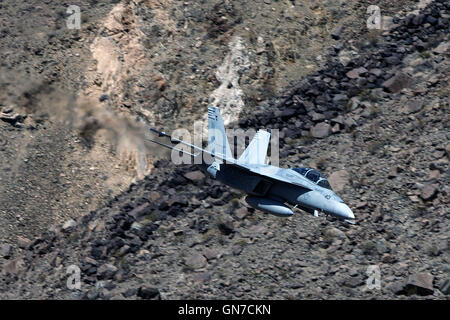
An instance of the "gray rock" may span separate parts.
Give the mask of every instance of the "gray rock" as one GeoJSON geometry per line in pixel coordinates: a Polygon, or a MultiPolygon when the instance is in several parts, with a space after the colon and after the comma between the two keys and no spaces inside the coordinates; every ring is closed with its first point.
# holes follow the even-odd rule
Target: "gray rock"
{"type": "Polygon", "coordinates": [[[407,87],[411,84],[411,77],[404,73],[400,72],[398,72],[398,73],[389,79],[384,82],[383,81],[382,87],[386,90],[392,93],[396,93],[407,87]]]}
{"type": "Polygon", "coordinates": [[[441,285],[440,287],[440,291],[444,294],[446,295],[450,295],[450,279],[446,279],[441,285]]]}
{"type": "Polygon", "coordinates": [[[160,199],[161,196],[159,192],[155,191],[151,191],[153,192],[150,192],[149,197],[152,201],[156,201],[160,199]]]}
{"type": "Polygon", "coordinates": [[[433,282],[434,276],[428,273],[417,273],[409,276],[404,289],[408,295],[414,294],[423,295],[431,295],[434,291],[433,286],[433,282]]]}
{"type": "Polygon", "coordinates": [[[393,17],[389,16],[384,16],[384,14],[381,18],[382,22],[381,20],[382,30],[383,30],[387,31],[392,29],[398,26],[398,25],[393,22],[393,17]]]}
{"type": "Polygon", "coordinates": [[[20,258],[17,258],[5,264],[2,269],[1,272],[4,273],[8,274],[8,273],[12,274],[16,274],[19,273],[24,265],[24,260],[20,258]]]}
{"type": "Polygon", "coordinates": [[[5,243],[0,245],[0,256],[4,258],[10,258],[10,257],[12,253],[12,249],[11,245],[5,243]]]}
{"type": "Polygon", "coordinates": [[[160,299],[160,293],[158,289],[156,288],[144,286],[142,286],[138,289],[137,294],[137,296],[143,299],[160,299]]]}
{"type": "Polygon", "coordinates": [[[104,264],[98,268],[97,274],[100,279],[112,279],[117,272],[118,270],[118,268],[111,264],[104,264]]]}
{"type": "Polygon", "coordinates": [[[22,117],[18,114],[16,113],[12,114],[8,114],[0,112],[0,120],[7,122],[11,124],[15,124],[19,121],[21,121],[22,117]]]}
{"type": "Polygon", "coordinates": [[[359,68],[352,69],[351,71],[347,72],[346,76],[351,79],[355,79],[359,77],[359,76],[364,74],[367,73],[368,70],[367,69],[363,67],[359,67],[359,68]]]}
{"type": "Polygon", "coordinates": [[[296,110],[292,108],[288,108],[284,110],[280,113],[280,117],[284,118],[288,118],[294,116],[296,114],[296,110]]]}
{"type": "Polygon", "coordinates": [[[232,219],[230,218],[224,218],[218,225],[218,227],[221,233],[225,235],[228,235],[234,232],[234,224],[232,219]]]}
{"type": "Polygon", "coordinates": [[[69,231],[73,230],[76,226],[77,224],[75,220],[71,219],[67,221],[63,224],[62,229],[64,231],[69,231]]]}
{"type": "Polygon", "coordinates": [[[19,247],[19,248],[23,249],[27,249],[30,246],[31,242],[30,240],[24,237],[18,236],[17,239],[17,243],[19,247]]]}
{"type": "Polygon", "coordinates": [[[408,102],[407,107],[407,109],[409,113],[413,113],[417,112],[421,110],[423,106],[423,101],[415,100],[408,102]]]}
{"type": "Polygon", "coordinates": [[[333,124],[333,122],[343,125],[344,123],[344,117],[342,115],[338,115],[338,116],[332,119],[331,120],[333,124]]]}
{"type": "Polygon", "coordinates": [[[392,179],[398,176],[398,171],[399,173],[398,166],[393,166],[390,171],[387,178],[392,179]]]}
{"type": "Polygon", "coordinates": [[[351,128],[356,127],[357,125],[357,124],[354,119],[350,117],[346,117],[344,120],[344,123],[346,127],[351,128]]]}
{"type": "Polygon", "coordinates": [[[441,42],[434,50],[433,48],[433,52],[434,52],[438,54],[442,54],[446,52],[448,50],[450,46],[450,42],[441,42]]]}
{"type": "Polygon", "coordinates": [[[119,251],[119,256],[122,256],[130,252],[131,251],[131,247],[129,245],[125,245],[121,247],[119,251]]]}
{"type": "Polygon", "coordinates": [[[90,300],[94,300],[98,299],[100,294],[98,289],[93,289],[89,290],[86,294],[86,299],[90,300]]]}
{"type": "Polygon", "coordinates": [[[135,221],[135,222],[132,223],[130,229],[133,230],[139,231],[140,230],[143,228],[143,225],[135,221]]]}
{"type": "Polygon", "coordinates": [[[141,217],[145,216],[146,215],[150,212],[150,203],[146,202],[141,205],[140,205],[129,212],[128,215],[132,216],[135,220],[137,220],[141,217]]]}
{"type": "Polygon", "coordinates": [[[235,214],[238,219],[244,219],[248,214],[248,209],[244,206],[240,208],[235,211],[235,214]]]}
{"type": "Polygon", "coordinates": [[[435,198],[438,192],[438,190],[437,186],[433,184],[428,184],[430,185],[425,185],[420,191],[420,196],[423,200],[427,201],[431,200],[435,198]]]}
{"type": "Polygon", "coordinates": [[[315,112],[312,112],[311,115],[313,121],[321,121],[325,119],[325,116],[323,114],[315,112]]]}
{"type": "Polygon", "coordinates": [[[204,252],[203,250],[203,255],[205,256],[207,260],[210,260],[218,258],[220,256],[220,252],[218,250],[210,248],[205,248],[204,252]]]}
{"type": "Polygon", "coordinates": [[[337,122],[332,128],[332,133],[338,133],[340,130],[340,126],[337,122]]]}
{"type": "Polygon", "coordinates": [[[357,276],[355,277],[350,277],[344,280],[343,285],[350,288],[355,288],[360,286],[366,283],[364,281],[362,278],[362,276],[357,276]]]}
{"type": "Polygon", "coordinates": [[[238,256],[236,255],[240,255],[243,250],[243,247],[240,245],[234,245],[231,251],[232,251],[233,255],[238,256]]]}
{"type": "Polygon", "coordinates": [[[340,230],[335,227],[332,227],[325,229],[324,234],[325,238],[326,238],[330,240],[340,239],[342,240],[347,238],[344,232],[340,230]]]}
{"type": "Polygon", "coordinates": [[[375,244],[375,247],[378,253],[381,254],[388,252],[388,247],[387,247],[385,239],[381,238],[383,239],[378,239],[375,244]]]}
{"type": "Polygon", "coordinates": [[[90,257],[87,257],[84,259],[85,263],[95,266],[99,265],[98,264],[96,260],[90,257]]]}
{"type": "Polygon", "coordinates": [[[205,176],[203,172],[199,170],[197,170],[195,171],[189,172],[184,175],[184,177],[193,182],[200,182],[204,180],[205,178],[205,176]]]}
{"type": "Polygon", "coordinates": [[[323,122],[316,125],[310,129],[311,136],[312,136],[315,138],[319,138],[321,139],[327,137],[331,134],[331,126],[327,123],[323,122]]]}
{"type": "Polygon", "coordinates": [[[333,29],[331,33],[331,37],[336,40],[339,40],[340,38],[340,36],[343,30],[343,26],[341,25],[333,29]]]}
{"type": "Polygon", "coordinates": [[[382,70],[377,68],[374,68],[370,70],[369,73],[377,77],[382,76],[380,75],[384,72],[382,70]]]}
{"type": "Polygon", "coordinates": [[[400,295],[405,293],[404,290],[405,285],[404,281],[395,281],[395,282],[387,284],[386,288],[390,291],[397,295],[400,295]]]}
{"type": "Polygon", "coordinates": [[[375,252],[376,248],[375,242],[370,240],[365,240],[367,241],[362,241],[360,244],[360,248],[362,249],[362,253],[365,255],[373,255],[376,251],[375,252]]]}
{"type": "Polygon", "coordinates": [[[126,298],[132,297],[133,296],[137,294],[138,290],[139,289],[133,288],[129,288],[131,289],[128,289],[121,294],[126,298]]]}
{"type": "Polygon", "coordinates": [[[348,96],[345,94],[336,94],[333,98],[333,102],[338,103],[343,103],[347,101],[348,101],[348,96]]]}

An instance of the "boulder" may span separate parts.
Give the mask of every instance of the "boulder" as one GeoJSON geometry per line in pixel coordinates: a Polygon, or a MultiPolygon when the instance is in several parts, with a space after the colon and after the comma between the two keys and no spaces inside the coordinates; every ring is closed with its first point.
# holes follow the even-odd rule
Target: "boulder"
{"type": "Polygon", "coordinates": [[[230,218],[226,218],[228,219],[225,219],[218,224],[218,227],[221,233],[225,235],[228,235],[234,232],[234,227],[233,220],[230,218]]]}
{"type": "Polygon", "coordinates": [[[17,241],[19,248],[24,249],[28,249],[29,245],[30,247],[31,242],[30,240],[24,237],[18,236],[17,239],[17,241]]]}
{"type": "Polygon", "coordinates": [[[2,274],[17,274],[22,271],[25,264],[23,259],[19,258],[18,258],[9,262],[4,265],[1,271],[2,274]]]}
{"type": "Polygon", "coordinates": [[[238,219],[244,219],[248,214],[248,209],[244,206],[240,208],[235,211],[235,214],[238,219]]]}
{"type": "Polygon", "coordinates": [[[367,73],[368,70],[366,68],[362,67],[358,68],[353,69],[346,73],[346,76],[351,79],[355,79],[359,77],[359,76],[364,74],[367,73]]]}
{"type": "Polygon", "coordinates": [[[340,38],[340,36],[343,30],[343,26],[341,25],[338,26],[331,31],[331,37],[336,40],[339,40],[340,38]]]}
{"type": "Polygon", "coordinates": [[[188,256],[185,260],[185,265],[190,268],[196,270],[196,269],[200,269],[206,266],[207,261],[205,257],[202,255],[198,253],[194,253],[194,254],[188,256]]]}
{"type": "Polygon", "coordinates": [[[329,240],[333,240],[338,239],[343,240],[347,239],[347,238],[344,232],[335,227],[331,227],[324,230],[324,237],[328,239],[329,240]]]}
{"type": "Polygon", "coordinates": [[[207,260],[210,260],[218,258],[221,254],[217,249],[209,248],[205,248],[204,252],[203,250],[203,255],[205,256],[207,260]]]}
{"type": "Polygon", "coordinates": [[[344,103],[348,101],[348,96],[345,94],[336,94],[335,96],[334,94],[333,101],[334,103],[338,103],[339,104],[344,103]]]}
{"type": "Polygon", "coordinates": [[[404,290],[407,295],[416,294],[424,296],[433,294],[434,291],[433,286],[433,281],[434,277],[428,273],[417,273],[409,276],[409,277],[405,285],[404,290]]]}
{"type": "Polygon", "coordinates": [[[444,294],[446,295],[450,295],[450,279],[446,279],[441,285],[440,287],[440,291],[444,294]]]}
{"type": "Polygon", "coordinates": [[[5,259],[10,258],[10,257],[12,253],[12,246],[6,243],[0,245],[0,257],[7,258],[5,259]]]}
{"type": "Polygon", "coordinates": [[[323,123],[319,123],[310,129],[311,136],[315,138],[319,138],[321,139],[327,137],[331,134],[331,127],[328,123],[322,122],[323,123]]]}
{"type": "Polygon", "coordinates": [[[411,113],[415,113],[421,110],[423,106],[423,101],[418,100],[415,100],[408,102],[407,107],[408,112],[411,113]]]}
{"type": "Polygon", "coordinates": [[[156,201],[160,199],[161,197],[160,193],[156,191],[152,191],[151,193],[150,191],[149,197],[152,201],[156,201]]]}
{"type": "Polygon", "coordinates": [[[442,42],[434,49],[433,50],[434,53],[441,54],[445,53],[450,47],[450,42],[442,42]]]}
{"type": "Polygon", "coordinates": [[[145,202],[132,210],[127,214],[132,217],[136,220],[137,220],[141,217],[146,215],[150,213],[151,209],[150,204],[151,203],[145,202]]]}
{"type": "Polygon", "coordinates": [[[329,176],[328,180],[333,190],[337,192],[342,191],[344,188],[349,182],[349,174],[347,171],[343,170],[339,170],[339,171],[334,172],[329,176]]]}
{"type": "Polygon", "coordinates": [[[97,272],[100,279],[112,279],[117,272],[118,270],[118,268],[111,264],[105,264],[99,267],[97,272]]]}
{"type": "Polygon", "coordinates": [[[143,299],[160,299],[160,293],[158,289],[156,288],[146,286],[142,286],[138,289],[137,294],[137,296],[143,299]]]}
{"type": "Polygon", "coordinates": [[[126,298],[132,297],[133,296],[137,294],[138,290],[139,289],[133,288],[129,288],[131,289],[128,289],[121,294],[126,298]]]}
{"type": "Polygon", "coordinates": [[[203,172],[199,170],[194,171],[190,172],[189,172],[185,174],[184,173],[184,177],[193,182],[200,182],[204,180],[205,178],[205,176],[203,172]]]}
{"type": "Polygon", "coordinates": [[[64,231],[70,231],[75,228],[77,224],[75,220],[71,219],[67,221],[63,224],[62,229],[64,231]]]}
{"type": "Polygon", "coordinates": [[[435,198],[438,192],[436,185],[432,184],[428,184],[430,185],[426,185],[420,189],[420,196],[423,200],[427,201],[431,200],[435,198]]]}

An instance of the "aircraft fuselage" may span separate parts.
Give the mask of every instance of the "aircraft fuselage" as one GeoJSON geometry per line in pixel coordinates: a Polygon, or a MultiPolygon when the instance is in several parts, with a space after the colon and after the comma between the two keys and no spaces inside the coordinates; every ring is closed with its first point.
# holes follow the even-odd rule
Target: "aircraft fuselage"
{"type": "Polygon", "coordinates": [[[320,186],[307,179],[293,170],[280,168],[268,165],[247,165],[248,170],[243,170],[233,165],[219,164],[219,170],[207,170],[213,177],[227,185],[245,192],[250,196],[245,200],[252,206],[260,210],[280,216],[289,216],[294,213],[283,203],[289,203],[311,213],[315,211],[320,211],[334,216],[341,219],[354,219],[354,216],[350,208],[331,190],[320,186]]]}

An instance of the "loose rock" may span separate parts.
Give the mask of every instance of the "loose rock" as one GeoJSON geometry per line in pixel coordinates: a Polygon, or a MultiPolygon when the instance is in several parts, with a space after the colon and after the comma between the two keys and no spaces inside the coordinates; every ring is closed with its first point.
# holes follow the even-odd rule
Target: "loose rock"
{"type": "Polygon", "coordinates": [[[313,137],[315,138],[319,138],[321,139],[327,137],[331,134],[331,126],[327,123],[322,122],[312,127],[310,132],[313,137]]]}

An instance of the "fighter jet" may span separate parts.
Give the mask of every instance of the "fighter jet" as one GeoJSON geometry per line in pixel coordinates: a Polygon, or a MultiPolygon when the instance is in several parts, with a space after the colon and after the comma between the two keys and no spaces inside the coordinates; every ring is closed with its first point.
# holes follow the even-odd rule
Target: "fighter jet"
{"type": "Polygon", "coordinates": [[[293,215],[293,209],[299,208],[317,217],[320,212],[334,217],[349,223],[354,224],[355,217],[352,211],[332,189],[326,177],[313,168],[295,168],[285,169],[265,163],[270,139],[270,133],[264,130],[258,130],[254,137],[239,158],[235,159],[232,155],[230,147],[219,108],[210,105],[208,109],[208,145],[206,149],[172,137],[153,128],[149,129],[160,137],[168,138],[172,144],[163,143],[154,139],[148,139],[149,141],[193,157],[202,157],[200,164],[211,177],[233,188],[238,189],[246,193],[246,201],[251,207],[277,216],[288,217],[293,215]],[[202,158],[209,158],[211,161],[206,161],[202,158]]]}

